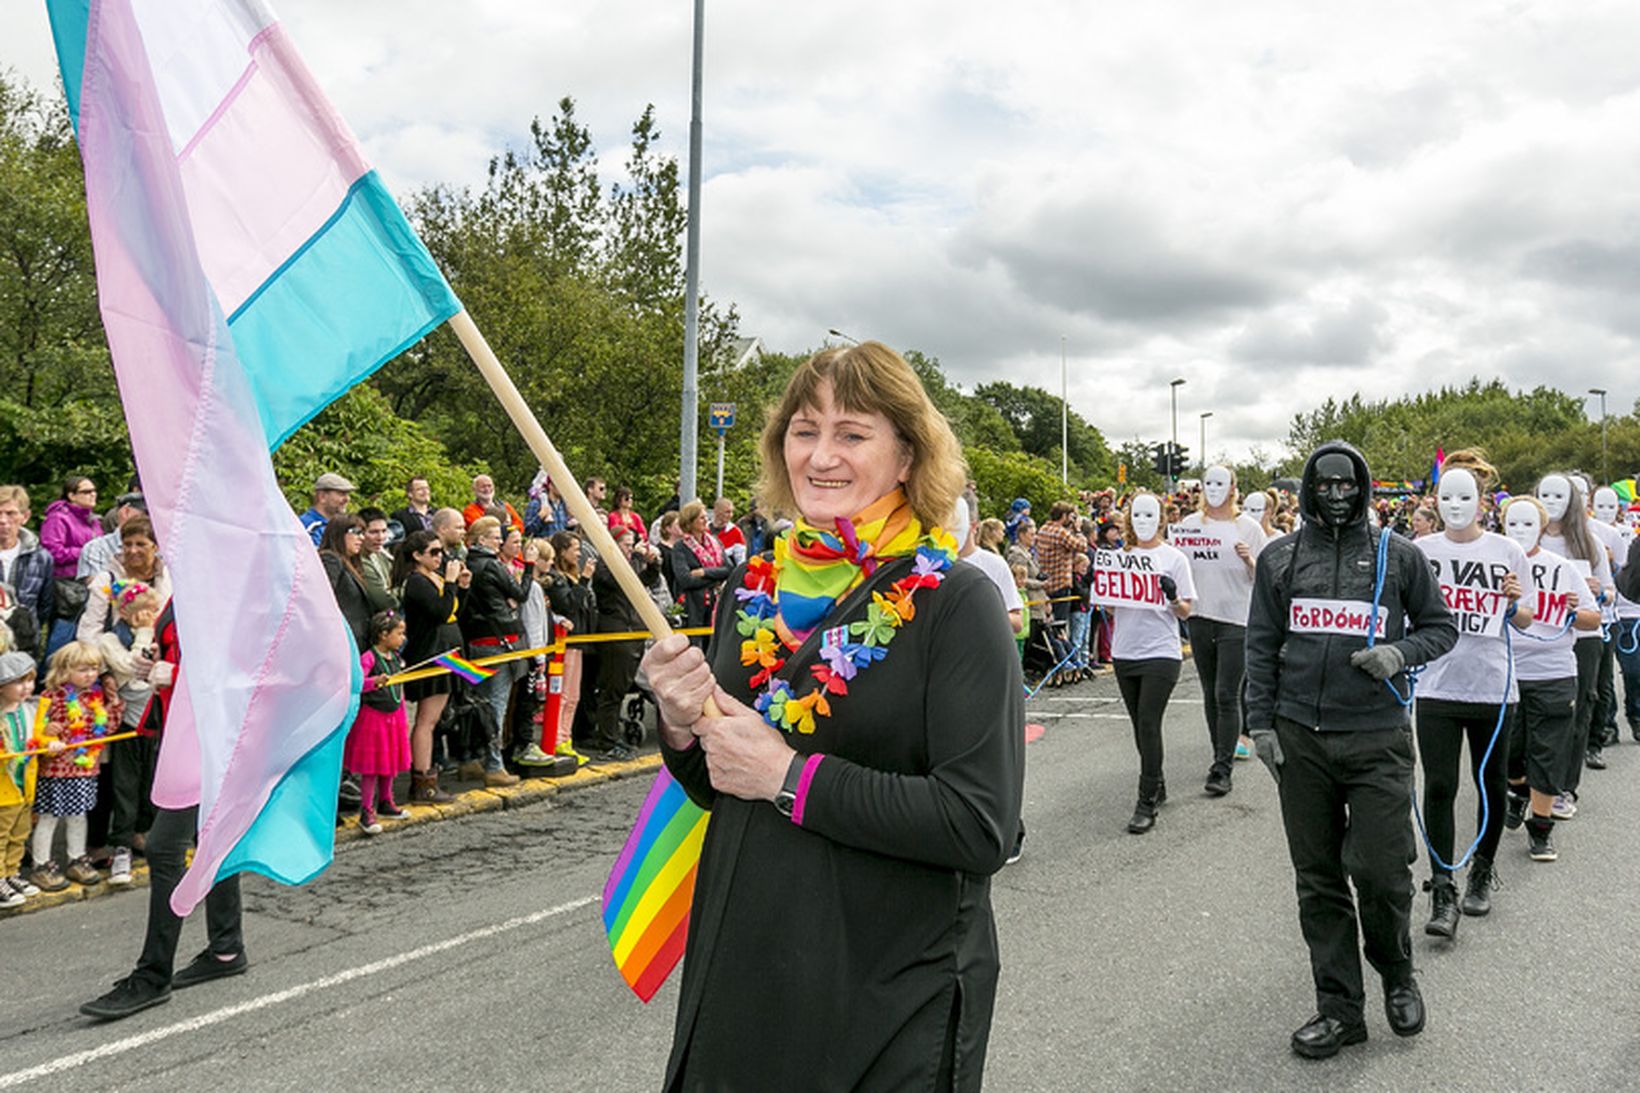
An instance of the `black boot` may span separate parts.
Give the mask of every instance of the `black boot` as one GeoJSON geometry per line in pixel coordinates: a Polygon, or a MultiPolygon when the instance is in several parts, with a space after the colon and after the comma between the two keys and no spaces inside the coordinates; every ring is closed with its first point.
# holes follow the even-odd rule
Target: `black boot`
{"type": "Polygon", "coordinates": [[[1133,814],[1127,825],[1127,831],[1131,834],[1144,834],[1152,830],[1155,825],[1156,811],[1158,801],[1153,797],[1146,797],[1141,795],[1136,803],[1133,814]]]}
{"type": "Polygon", "coordinates": [[[1426,934],[1449,939],[1454,939],[1460,915],[1455,884],[1451,876],[1434,876],[1424,887],[1431,892],[1432,902],[1431,916],[1425,927],[1426,934]]]}
{"type": "Polygon", "coordinates": [[[1490,892],[1499,886],[1496,872],[1492,862],[1488,859],[1476,856],[1473,860],[1468,874],[1465,893],[1461,901],[1460,907],[1463,914],[1477,917],[1486,915],[1490,910],[1490,892]]]}
{"type": "Polygon", "coordinates": [[[1518,792],[1512,786],[1507,793],[1507,808],[1505,820],[1505,827],[1509,830],[1517,830],[1524,821],[1529,805],[1530,798],[1528,794],[1518,792]]]}

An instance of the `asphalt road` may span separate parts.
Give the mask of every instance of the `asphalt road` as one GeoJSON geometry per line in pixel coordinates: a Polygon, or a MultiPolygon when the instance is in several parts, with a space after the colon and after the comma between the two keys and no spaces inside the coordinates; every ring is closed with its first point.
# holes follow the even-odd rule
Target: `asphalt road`
{"type": "MultiPolygon", "coordinates": [[[[1288,1034],[1312,1014],[1313,998],[1273,787],[1257,764],[1239,764],[1234,794],[1220,801],[1199,794],[1208,756],[1198,688],[1188,665],[1167,721],[1169,801],[1152,835],[1125,835],[1137,770],[1128,727],[1110,678],[1038,697],[1031,716],[1047,730],[1029,749],[1026,857],[997,878],[995,900],[1005,965],[986,1074],[990,1090],[1552,1090],[1640,1088],[1640,956],[1633,906],[1640,891],[1633,847],[1640,746],[1611,749],[1611,770],[1587,776],[1582,813],[1557,833],[1562,860],[1545,866],[1526,859],[1523,832],[1507,832],[1499,863],[1504,885],[1489,919],[1463,921],[1454,945],[1414,935],[1431,1020],[1422,1037],[1398,1041],[1370,1005],[1370,1041],[1324,1063],[1304,1062],[1288,1053],[1288,1034]]],[[[178,993],[170,1003],[114,1025],[80,1019],[75,1008],[129,969],[139,948],[147,892],[128,892],[0,922],[0,1088],[157,1091],[474,1089],[647,1090],[659,1087],[676,999],[675,981],[645,1007],[629,995],[610,962],[595,899],[647,784],[635,778],[568,795],[549,805],[419,826],[388,838],[347,844],[318,883],[291,890],[252,877],[245,882],[250,974],[178,993]]],[[[203,926],[190,922],[180,951],[184,961],[203,945],[203,926]]]]}

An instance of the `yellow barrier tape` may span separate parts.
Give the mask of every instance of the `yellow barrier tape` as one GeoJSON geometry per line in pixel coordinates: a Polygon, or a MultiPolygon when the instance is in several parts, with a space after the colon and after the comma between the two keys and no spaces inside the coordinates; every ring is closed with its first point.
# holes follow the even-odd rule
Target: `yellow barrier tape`
{"type": "MultiPolygon", "coordinates": [[[[547,646],[513,651],[480,658],[472,658],[471,663],[483,667],[562,652],[563,646],[556,644],[547,646]]],[[[638,631],[573,635],[565,639],[564,645],[591,644],[649,639],[651,632],[638,631]]],[[[449,669],[439,666],[416,669],[388,677],[380,686],[388,686],[447,674],[449,669]]],[[[673,633],[688,636],[706,635],[711,633],[711,627],[678,628],[673,633]]]]}

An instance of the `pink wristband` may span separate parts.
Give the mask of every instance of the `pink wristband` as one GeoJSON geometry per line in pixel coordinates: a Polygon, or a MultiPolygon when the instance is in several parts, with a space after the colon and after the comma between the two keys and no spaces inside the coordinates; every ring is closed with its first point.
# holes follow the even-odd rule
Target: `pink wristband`
{"type": "Polygon", "coordinates": [[[796,791],[791,820],[794,823],[802,827],[807,797],[814,777],[819,765],[825,757],[821,752],[810,755],[805,761],[796,791]]]}

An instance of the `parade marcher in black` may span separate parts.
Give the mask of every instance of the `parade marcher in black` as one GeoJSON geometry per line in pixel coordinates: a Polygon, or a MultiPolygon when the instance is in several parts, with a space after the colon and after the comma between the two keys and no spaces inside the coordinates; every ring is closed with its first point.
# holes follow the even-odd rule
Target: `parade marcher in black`
{"type": "Polygon", "coordinates": [[[1358,935],[1384,986],[1386,1016],[1397,1035],[1413,1036],[1424,1028],[1424,1007],[1412,966],[1410,932],[1414,839],[1410,813],[1414,757],[1403,669],[1437,658],[1456,644],[1457,631],[1427,562],[1412,544],[1392,534],[1386,545],[1376,643],[1368,643],[1380,541],[1367,528],[1372,482],[1366,460],[1350,445],[1337,441],[1322,445],[1307,460],[1300,493],[1302,528],[1271,543],[1258,557],[1247,635],[1246,725],[1261,758],[1276,778],[1289,850],[1295,871],[1301,928],[1310,952],[1319,1013],[1292,1035],[1292,1050],[1307,1058],[1329,1058],[1343,1046],[1367,1039],[1358,935]]]}

